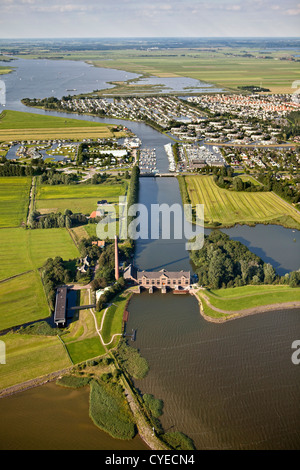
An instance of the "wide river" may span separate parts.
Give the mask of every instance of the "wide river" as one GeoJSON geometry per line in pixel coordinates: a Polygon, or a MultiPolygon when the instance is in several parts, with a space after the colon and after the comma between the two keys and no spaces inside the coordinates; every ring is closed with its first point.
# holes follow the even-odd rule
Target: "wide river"
{"type": "MultiPolygon", "coordinates": [[[[156,294],[135,295],[129,306],[130,315],[128,328],[137,328],[137,346],[150,363],[150,371],[147,377],[136,384],[143,393],[151,393],[165,401],[162,423],[166,430],[179,430],[190,436],[198,449],[300,449],[300,367],[293,364],[291,358],[293,341],[300,338],[299,311],[293,310],[260,314],[222,324],[208,323],[200,316],[197,301],[192,297],[156,294]]],[[[87,397],[86,391],[67,392],[51,384],[0,401],[0,414],[5,425],[0,434],[0,448],[66,448],[123,449],[137,449],[146,448],[139,438],[124,444],[110,438],[90,424],[86,403],[87,397]],[[84,429],[91,438],[84,438],[84,429]]],[[[72,62],[66,65],[59,61],[50,61],[49,67],[44,61],[29,61],[23,60],[10,63],[18,69],[10,75],[0,77],[5,81],[7,92],[6,109],[29,111],[19,100],[24,97],[42,97],[66,94],[65,90],[71,88],[83,91],[106,87],[107,81],[133,78],[129,73],[106,69],[99,69],[72,62]],[[48,79],[50,67],[56,78],[55,85],[48,79]],[[82,68],[85,78],[75,76],[76,67],[82,68]],[[23,88],[24,78],[32,84],[23,88]],[[85,90],[85,81],[89,84],[85,90]]],[[[263,259],[273,265],[280,275],[300,267],[300,232],[277,226],[259,225],[255,227],[240,226],[225,230],[232,238],[240,240],[263,259]]],[[[135,261],[136,265],[143,269],[192,269],[184,240],[138,240],[135,261]]],[[[148,206],[152,203],[182,203],[176,178],[140,178],[140,202],[148,206]]],[[[169,139],[142,123],[74,116],[80,119],[95,120],[123,124],[141,138],[143,147],[156,148],[158,169],[163,173],[169,168],[164,148],[169,139]]],[[[30,109],[32,113],[48,114],[44,111],[30,109]]]]}

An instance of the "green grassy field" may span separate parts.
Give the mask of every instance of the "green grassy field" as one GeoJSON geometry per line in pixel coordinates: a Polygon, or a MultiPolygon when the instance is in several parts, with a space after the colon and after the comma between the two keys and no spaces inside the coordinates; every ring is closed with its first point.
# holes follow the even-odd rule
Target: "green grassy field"
{"type": "Polygon", "coordinates": [[[70,118],[58,117],[54,116],[8,110],[4,110],[0,115],[0,130],[9,129],[49,129],[72,128],[83,128],[87,127],[106,128],[106,124],[95,122],[91,122],[83,120],[79,120],[70,118]]]}
{"type": "Polygon", "coordinates": [[[50,139],[61,138],[79,140],[85,138],[107,138],[116,136],[122,133],[115,134],[111,131],[112,126],[97,122],[93,122],[82,120],[29,113],[16,111],[6,110],[0,114],[0,141],[50,139]]]}
{"type": "Polygon", "coordinates": [[[2,338],[6,346],[6,366],[1,366],[0,373],[0,390],[50,373],[59,370],[69,367],[72,365],[62,344],[56,336],[50,337],[29,335],[13,333],[8,333],[2,338]]]}
{"type": "Polygon", "coordinates": [[[78,341],[73,342],[66,345],[67,349],[74,364],[76,364],[105,354],[106,352],[102,344],[98,335],[78,341]]]}
{"type": "Polygon", "coordinates": [[[197,294],[202,302],[204,313],[213,318],[227,318],[229,314],[224,312],[232,312],[232,314],[239,312],[242,314],[247,309],[263,307],[270,305],[278,305],[278,309],[280,309],[280,304],[288,302],[300,302],[300,288],[294,288],[284,285],[264,285],[252,286],[247,286],[215,290],[199,290],[197,294]],[[212,305],[208,306],[208,301],[212,305]]]}
{"type": "Polygon", "coordinates": [[[204,204],[204,211],[205,227],[214,226],[217,222],[221,226],[228,227],[237,224],[245,224],[272,223],[300,229],[300,215],[294,208],[271,192],[237,192],[219,188],[215,183],[212,176],[186,176],[185,178],[191,202],[194,207],[197,204],[204,204]]]}
{"type": "Polygon", "coordinates": [[[22,222],[26,222],[27,213],[29,201],[29,196],[31,184],[31,178],[25,177],[0,177],[0,228],[5,227],[18,227],[22,222]]]}
{"type": "Polygon", "coordinates": [[[49,309],[40,277],[38,271],[32,271],[17,277],[0,283],[0,330],[2,330],[23,324],[24,323],[35,321],[49,316],[49,309]]]}
{"type": "Polygon", "coordinates": [[[85,214],[89,214],[97,209],[97,201],[100,200],[105,199],[110,203],[117,203],[119,200],[119,196],[126,194],[126,187],[122,184],[113,184],[87,185],[79,184],[77,185],[62,185],[52,186],[46,185],[37,187],[36,202],[36,209],[43,213],[52,211],[55,212],[59,211],[63,212],[67,209],[71,209],[73,213],[80,212],[85,214]]]}
{"type": "Polygon", "coordinates": [[[5,228],[0,230],[0,257],[1,261],[0,268],[0,280],[8,278],[27,271],[40,268],[48,257],[60,256],[66,260],[73,259],[79,257],[79,252],[74,244],[70,235],[65,228],[58,229],[26,230],[19,228],[7,229],[5,228]]]}

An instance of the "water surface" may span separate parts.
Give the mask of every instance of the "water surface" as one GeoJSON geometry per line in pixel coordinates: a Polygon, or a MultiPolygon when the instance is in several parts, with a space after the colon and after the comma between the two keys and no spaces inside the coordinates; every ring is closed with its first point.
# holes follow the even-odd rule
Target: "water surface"
{"type": "Polygon", "coordinates": [[[89,416],[89,388],[74,390],[63,388],[52,383],[44,385],[0,400],[1,427],[0,432],[0,450],[147,450],[148,448],[138,436],[129,441],[114,439],[94,425],[89,416]]]}
{"type": "Polygon", "coordinates": [[[136,346],[149,363],[150,371],[146,378],[135,383],[142,393],[151,393],[165,402],[164,413],[161,420],[165,430],[184,432],[193,439],[197,449],[300,449],[300,368],[291,362],[291,343],[300,336],[299,310],[271,312],[251,316],[221,324],[209,323],[201,317],[195,297],[158,293],[152,294],[144,293],[133,297],[129,305],[129,318],[128,329],[137,328],[136,346]]]}

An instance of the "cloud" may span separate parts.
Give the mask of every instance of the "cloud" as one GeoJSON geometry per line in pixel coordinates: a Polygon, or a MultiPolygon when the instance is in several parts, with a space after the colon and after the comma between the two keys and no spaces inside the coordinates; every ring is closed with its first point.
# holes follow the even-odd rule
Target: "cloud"
{"type": "Polygon", "coordinates": [[[297,8],[292,8],[285,11],[286,14],[292,16],[299,15],[300,13],[300,3],[298,3],[296,7],[297,8]]]}
{"type": "Polygon", "coordinates": [[[231,35],[235,36],[298,35],[299,31],[295,23],[300,10],[299,0],[114,0],[110,2],[102,0],[0,0],[1,8],[1,20],[5,27],[1,26],[1,37],[10,37],[23,35],[30,37],[33,29],[36,35],[42,37],[48,34],[53,37],[58,36],[74,36],[74,28],[80,31],[81,36],[107,37],[120,36],[172,36],[176,35],[199,36],[231,35]],[[74,27],[67,27],[67,23],[74,27]]]}
{"type": "Polygon", "coordinates": [[[55,4],[53,5],[40,5],[42,6],[35,5],[34,7],[34,11],[41,13],[63,13],[78,12],[82,12],[90,10],[94,9],[93,8],[92,6],[84,4],[55,4]]]}

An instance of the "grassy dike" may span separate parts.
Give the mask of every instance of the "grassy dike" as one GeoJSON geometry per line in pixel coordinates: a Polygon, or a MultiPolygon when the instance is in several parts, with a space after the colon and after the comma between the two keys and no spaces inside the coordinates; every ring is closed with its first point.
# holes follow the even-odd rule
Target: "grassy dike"
{"type": "Polygon", "coordinates": [[[220,323],[255,314],[279,310],[294,309],[300,307],[300,288],[294,288],[284,285],[261,285],[257,286],[250,285],[246,286],[214,290],[206,289],[201,289],[197,290],[193,293],[197,299],[199,304],[201,314],[207,321],[220,323]]]}

